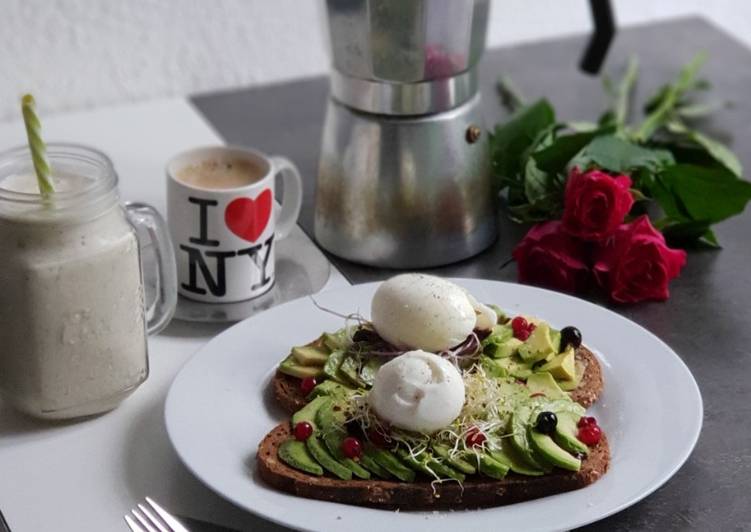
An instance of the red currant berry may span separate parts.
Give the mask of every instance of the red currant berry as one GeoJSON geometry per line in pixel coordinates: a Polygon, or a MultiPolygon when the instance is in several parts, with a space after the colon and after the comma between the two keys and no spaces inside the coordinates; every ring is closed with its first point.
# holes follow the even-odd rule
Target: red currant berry
{"type": "Polygon", "coordinates": [[[577,437],[581,441],[585,444],[589,446],[593,446],[597,444],[600,440],[602,435],[601,429],[596,425],[589,425],[579,429],[577,437]]]}
{"type": "Polygon", "coordinates": [[[308,395],[313,389],[317,385],[317,381],[315,377],[306,377],[301,380],[300,385],[300,390],[304,395],[308,395]]]}
{"type": "Polygon", "coordinates": [[[531,334],[531,330],[528,328],[514,334],[515,337],[520,340],[523,341],[527,340],[531,334]]]}
{"type": "Polygon", "coordinates": [[[475,427],[470,430],[467,435],[465,441],[467,446],[472,447],[481,446],[486,440],[485,434],[475,427]]]}
{"type": "Polygon", "coordinates": [[[527,331],[531,334],[536,328],[536,324],[532,323],[529,323],[527,329],[527,331]]]}
{"type": "Polygon", "coordinates": [[[313,428],[311,424],[305,421],[303,421],[296,424],[294,428],[294,434],[295,438],[299,441],[305,441],[311,436],[313,432],[313,428]]]}
{"type": "Polygon", "coordinates": [[[355,459],[360,457],[362,454],[362,446],[360,440],[354,437],[348,436],[342,443],[342,450],[344,454],[347,458],[355,459]]]}
{"type": "Polygon", "coordinates": [[[529,326],[528,322],[525,318],[521,316],[517,316],[511,321],[511,325],[514,337],[521,340],[526,339],[528,336],[527,330],[529,326]],[[526,334],[527,335],[523,338],[520,337],[526,334]]]}
{"type": "Polygon", "coordinates": [[[577,424],[577,427],[582,428],[588,426],[596,426],[597,422],[595,418],[590,416],[585,416],[580,418],[577,424]]]}

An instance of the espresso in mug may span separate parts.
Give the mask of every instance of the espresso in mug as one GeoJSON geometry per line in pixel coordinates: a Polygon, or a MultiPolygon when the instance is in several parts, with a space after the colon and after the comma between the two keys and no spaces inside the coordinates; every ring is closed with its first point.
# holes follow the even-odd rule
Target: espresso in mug
{"type": "Polygon", "coordinates": [[[230,159],[222,160],[217,159],[213,160],[206,160],[185,166],[177,171],[175,177],[187,185],[198,188],[215,190],[241,188],[260,181],[265,176],[265,169],[254,161],[242,159],[230,159]]]}
{"type": "Polygon", "coordinates": [[[167,165],[168,187],[168,220],[175,247],[178,276],[178,291],[184,297],[208,303],[228,303],[246,300],[262,295],[272,287],[275,273],[274,250],[276,241],[286,237],[295,225],[302,201],[302,183],[299,172],[291,162],[280,156],[269,157],[248,148],[218,146],[198,148],[177,155],[167,165]],[[274,201],[277,175],[282,179],[283,189],[280,206],[276,209],[274,201]]]}

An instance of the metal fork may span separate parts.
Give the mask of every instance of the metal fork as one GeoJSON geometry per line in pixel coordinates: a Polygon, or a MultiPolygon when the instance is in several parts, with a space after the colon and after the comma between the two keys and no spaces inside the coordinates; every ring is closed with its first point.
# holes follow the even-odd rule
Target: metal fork
{"type": "Polygon", "coordinates": [[[137,507],[132,509],[130,514],[125,515],[124,518],[132,532],[190,532],[178,520],[149,497],[145,497],[146,504],[138,504],[137,507]]]}

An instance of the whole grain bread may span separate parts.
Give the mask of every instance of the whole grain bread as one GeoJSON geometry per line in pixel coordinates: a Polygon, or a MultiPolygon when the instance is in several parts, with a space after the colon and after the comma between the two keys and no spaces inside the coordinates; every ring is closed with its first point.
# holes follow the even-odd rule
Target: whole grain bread
{"type": "MultiPolygon", "coordinates": [[[[584,346],[580,346],[576,352],[576,361],[584,366],[584,374],[578,387],[571,392],[571,398],[586,408],[590,406],[597,400],[603,389],[603,379],[601,367],[594,354],[584,346]]],[[[305,397],[300,390],[300,379],[285,374],[277,371],[272,380],[271,384],[276,400],[285,411],[293,413],[303,407],[306,402],[305,397]]]]}
{"type": "Polygon", "coordinates": [[[610,454],[607,440],[605,435],[583,460],[580,471],[573,472],[557,469],[550,473],[539,477],[524,476],[510,473],[502,480],[494,480],[476,476],[470,477],[461,485],[452,481],[432,485],[429,478],[424,477],[413,483],[379,480],[354,480],[346,481],[325,476],[314,476],[295,470],[279,460],[277,451],[280,444],[292,437],[289,423],[283,423],[274,428],[259,444],[257,457],[258,471],[264,481],[277,489],[303,497],[349,504],[389,509],[418,510],[480,508],[514,503],[578,489],[593,483],[605,474],[609,466],[610,454]]]}
{"type": "Polygon", "coordinates": [[[583,345],[576,349],[576,361],[584,366],[584,372],[580,383],[570,394],[571,399],[587,408],[596,402],[603,390],[604,386],[602,368],[594,353],[583,345]]]}

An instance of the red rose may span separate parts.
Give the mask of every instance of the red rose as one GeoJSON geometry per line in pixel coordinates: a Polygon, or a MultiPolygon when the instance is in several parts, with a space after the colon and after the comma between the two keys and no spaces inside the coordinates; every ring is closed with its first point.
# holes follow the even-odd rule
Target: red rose
{"type": "Polygon", "coordinates": [[[564,211],[562,219],[565,229],[572,235],[585,240],[600,240],[613,234],[623,221],[625,216],[630,210],[634,201],[629,189],[632,183],[630,178],[625,175],[612,176],[599,170],[591,170],[585,173],[580,172],[575,166],[570,172],[566,185],[564,201],[564,211]]]}
{"type": "Polygon", "coordinates": [[[514,250],[512,254],[518,265],[518,277],[520,282],[539,285],[563,291],[572,292],[583,289],[588,284],[589,270],[583,258],[584,254],[583,243],[572,237],[563,230],[563,224],[559,221],[550,221],[538,224],[531,228],[514,250]]]}
{"type": "Polygon", "coordinates": [[[598,283],[607,290],[612,300],[623,303],[629,303],[647,300],[665,300],[669,297],[668,282],[679,274],[686,261],[686,251],[667,248],[664,236],[652,226],[647,216],[642,216],[629,224],[624,224],[619,227],[613,237],[601,247],[597,254],[594,265],[594,273],[598,283]]]}

